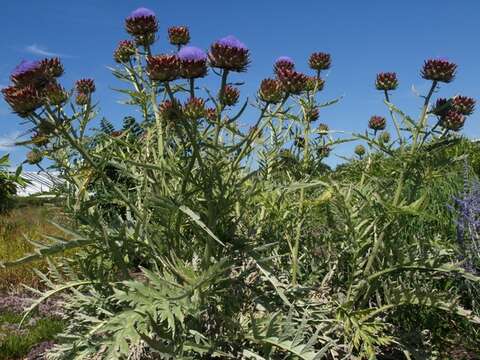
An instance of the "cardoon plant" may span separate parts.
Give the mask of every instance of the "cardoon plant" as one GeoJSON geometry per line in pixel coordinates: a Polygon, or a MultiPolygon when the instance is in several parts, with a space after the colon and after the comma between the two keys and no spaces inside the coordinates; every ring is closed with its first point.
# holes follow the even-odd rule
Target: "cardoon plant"
{"type": "MultiPolygon", "coordinates": [[[[259,82],[256,101],[249,101],[241,83],[231,81],[232,72],[244,73],[254,56],[243,42],[231,35],[213,42],[208,52],[187,45],[186,29],[174,28],[169,31],[169,41],[178,48],[156,50],[157,18],[152,10],[139,8],[124,20],[127,33],[132,35],[114,50],[114,76],[127,85],[118,91],[128,105],[137,107],[136,118],[118,130],[106,119],[100,120],[100,132],[91,129],[98,117],[94,80],[77,80],[74,91],[60,91],[60,64],[48,59],[49,72],[35,63],[22,64],[12,75],[12,85],[2,92],[13,111],[28,120],[32,131],[48,138],[48,142],[32,142],[28,162],[42,161],[38,154],[51,160],[65,181],[64,206],[75,228],[65,230],[69,239],[53,238],[33,254],[15,262],[21,263],[76,247],[78,253],[50,269],[43,299],[66,291],[65,311],[66,333],[49,353],[51,357],[81,359],[97,357],[111,359],[156,355],[174,359],[267,359],[372,358],[401,342],[389,317],[407,306],[425,307],[477,320],[457,304],[450,288],[437,288],[434,280],[455,276],[478,280],[451,264],[452,256],[436,249],[440,235],[419,218],[428,211],[424,187],[435,168],[418,167],[430,146],[441,146],[453,136],[428,124],[431,97],[441,81],[452,80],[456,67],[443,63],[427,62],[421,76],[433,82],[418,120],[411,119],[392,104],[389,94],[397,85],[391,75],[382,77],[378,87],[384,92],[398,137],[386,135],[387,120],[380,115],[370,123],[374,133],[354,134],[371,148],[355,147],[362,173],[353,179],[337,179],[323,162],[338,143],[348,141],[325,123],[323,109],[339,100],[320,102],[324,83],[320,72],[333,66],[330,54],[315,51],[308,61],[313,74],[301,73],[289,57],[279,57],[265,80],[259,82]],[[375,160],[386,155],[396,164],[389,176],[370,176],[381,163],[375,160]],[[202,88],[203,76],[219,76],[215,89],[202,88]],[[69,98],[52,101],[54,93],[64,93],[69,98]],[[412,232],[409,225],[421,221],[418,231],[412,232]]],[[[455,99],[456,115],[473,110],[470,100],[455,99]]],[[[448,115],[449,124],[457,124],[458,116],[448,115]]],[[[446,125],[446,117],[437,124],[446,125]]]]}

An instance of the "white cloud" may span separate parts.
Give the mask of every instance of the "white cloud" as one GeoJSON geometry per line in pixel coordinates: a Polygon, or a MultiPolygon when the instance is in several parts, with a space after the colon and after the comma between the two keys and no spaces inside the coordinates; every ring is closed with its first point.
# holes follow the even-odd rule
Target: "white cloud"
{"type": "Polygon", "coordinates": [[[24,51],[30,53],[34,55],[44,56],[51,57],[72,57],[69,55],[64,54],[48,51],[47,47],[43,47],[36,44],[31,44],[33,45],[29,45],[24,48],[24,51]]]}
{"type": "Polygon", "coordinates": [[[15,143],[18,139],[21,134],[21,132],[17,131],[4,135],[0,136],[0,150],[5,151],[12,150],[15,145],[15,143]]]}

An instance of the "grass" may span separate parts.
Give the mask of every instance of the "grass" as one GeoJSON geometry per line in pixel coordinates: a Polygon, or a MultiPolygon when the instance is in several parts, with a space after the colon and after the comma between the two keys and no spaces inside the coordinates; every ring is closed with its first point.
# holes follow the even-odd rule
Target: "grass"
{"type": "Polygon", "coordinates": [[[21,329],[12,328],[12,325],[19,324],[23,315],[9,313],[0,314],[0,360],[14,359],[18,359],[28,354],[32,347],[43,341],[52,340],[56,334],[62,331],[64,324],[61,320],[50,318],[44,318],[37,320],[34,324],[26,325],[21,329]]]}
{"type": "MultiPolygon", "coordinates": [[[[34,204],[15,208],[3,214],[0,214],[0,262],[14,260],[22,257],[34,250],[33,245],[27,242],[26,238],[36,241],[45,242],[43,235],[61,235],[61,231],[49,222],[51,220],[58,220],[59,212],[51,205],[42,205],[34,204]]],[[[33,287],[39,287],[38,280],[32,269],[37,268],[41,270],[45,268],[46,262],[42,261],[38,261],[33,263],[0,270],[0,292],[4,292],[10,290],[18,288],[22,283],[33,287]]]]}

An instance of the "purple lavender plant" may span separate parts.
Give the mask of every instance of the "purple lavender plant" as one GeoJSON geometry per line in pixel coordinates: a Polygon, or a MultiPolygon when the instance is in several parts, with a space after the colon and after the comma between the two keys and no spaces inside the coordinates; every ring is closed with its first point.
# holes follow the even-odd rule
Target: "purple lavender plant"
{"type": "Polygon", "coordinates": [[[480,187],[480,183],[478,179],[470,180],[469,175],[467,162],[465,160],[464,173],[464,187],[463,192],[460,197],[454,197],[455,206],[449,206],[449,208],[457,211],[457,218],[455,222],[457,227],[457,239],[460,250],[460,260],[464,260],[464,266],[465,270],[476,274],[480,273],[480,187]]]}

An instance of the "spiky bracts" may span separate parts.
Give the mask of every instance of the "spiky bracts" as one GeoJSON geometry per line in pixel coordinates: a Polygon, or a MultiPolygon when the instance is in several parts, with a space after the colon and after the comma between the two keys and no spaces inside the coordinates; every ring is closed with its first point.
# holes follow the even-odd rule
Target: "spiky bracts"
{"type": "Polygon", "coordinates": [[[182,78],[191,79],[203,77],[207,74],[207,54],[201,49],[196,47],[190,46],[185,46],[180,49],[177,55],[180,62],[180,74],[182,78]]]}
{"type": "Polygon", "coordinates": [[[377,90],[389,91],[394,90],[398,87],[398,81],[397,76],[395,72],[381,72],[383,73],[378,73],[376,77],[375,86],[377,90]]]}
{"type": "Polygon", "coordinates": [[[285,95],[282,84],[279,80],[270,78],[262,80],[258,94],[260,99],[265,102],[271,104],[275,104],[281,102],[285,95]]]}
{"type": "Polygon", "coordinates": [[[179,46],[180,45],[185,45],[189,43],[190,39],[190,35],[188,27],[184,26],[173,26],[168,29],[168,36],[170,44],[179,46]]]}
{"type": "Polygon", "coordinates": [[[235,87],[230,85],[226,85],[221,96],[220,101],[226,106],[232,106],[236,104],[238,102],[240,94],[239,90],[235,87]]]}
{"type": "Polygon", "coordinates": [[[249,63],[249,51],[247,47],[235,37],[230,35],[217,41],[211,45],[209,56],[211,66],[231,71],[241,72],[245,71],[249,63]]]}
{"type": "Polygon", "coordinates": [[[114,52],[114,56],[113,54],[114,60],[118,63],[124,63],[129,62],[129,61],[136,53],[136,47],[133,41],[127,40],[122,40],[124,41],[120,41],[117,47],[114,52]]]}
{"type": "Polygon", "coordinates": [[[457,67],[455,63],[442,59],[430,59],[426,60],[421,71],[421,75],[424,79],[433,81],[449,83],[454,79],[457,67]]]}
{"type": "Polygon", "coordinates": [[[34,86],[30,85],[23,86],[25,87],[10,86],[6,88],[2,89],[2,93],[6,102],[7,102],[13,111],[21,117],[27,117],[33,114],[34,111],[43,105],[43,101],[38,90],[34,86]]]}
{"type": "Polygon", "coordinates": [[[152,44],[155,40],[155,34],[158,29],[158,23],[154,12],[148,9],[144,8],[139,8],[134,11],[126,18],[125,23],[125,27],[127,32],[134,37],[135,41],[138,45],[142,45],[147,46],[152,44]]]}
{"type": "Polygon", "coordinates": [[[377,131],[384,130],[386,126],[386,121],[385,117],[375,115],[371,117],[368,124],[369,128],[375,131],[377,131]]]}
{"type": "Polygon", "coordinates": [[[180,62],[179,58],[175,55],[162,54],[162,55],[151,56],[147,57],[147,72],[151,80],[153,80],[162,82],[175,80],[179,76],[180,72],[180,62]]]}
{"type": "Polygon", "coordinates": [[[310,68],[317,71],[326,70],[330,68],[331,64],[331,58],[330,54],[321,52],[315,52],[310,55],[309,62],[309,64],[310,68]]]}

